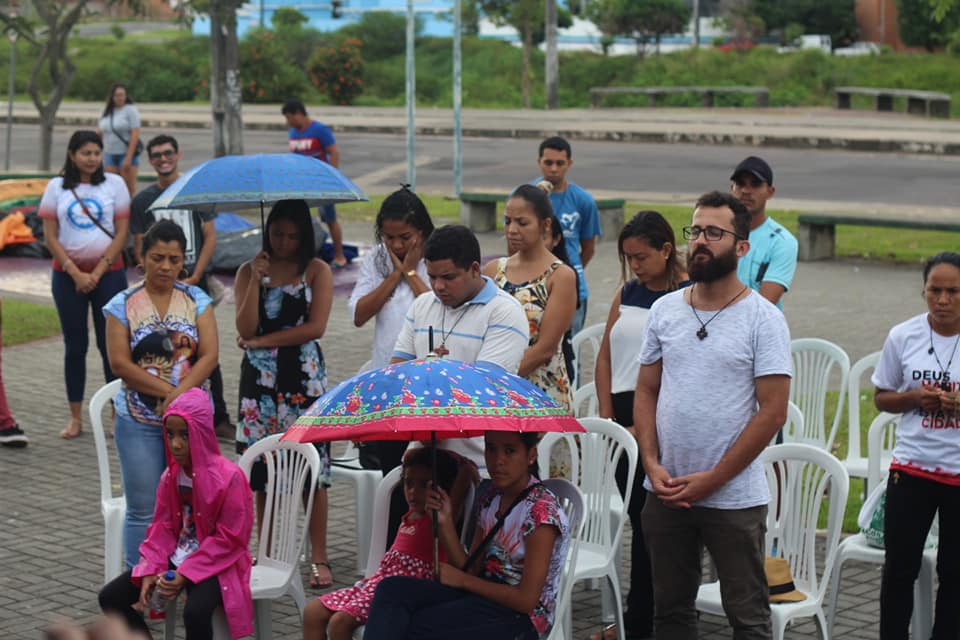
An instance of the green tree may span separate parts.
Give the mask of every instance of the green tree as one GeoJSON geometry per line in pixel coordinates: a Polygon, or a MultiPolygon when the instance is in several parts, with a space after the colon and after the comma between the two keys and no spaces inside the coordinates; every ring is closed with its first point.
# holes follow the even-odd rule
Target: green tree
{"type": "Polygon", "coordinates": [[[288,7],[280,7],[271,15],[271,22],[276,30],[280,30],[285,28],[292,29],[296,29],[301,28],[309,19],[308,17],[296,9],[288,7]]]}
{"type": "MultiPolygon", "coordinates": [[[[384,11],[363,12],[358,21],[346,25],[338,30],[338,36],[345,38],[353,38],[362,42],[362,53],[367,60],[382,60],[393,56],[405,54],[406,20],[405,15],[384,11]]],[[[416,37],[422,33],[423,25],[422,20],[418,15],[414,27],[416,37]]]]}
{"type": "Polygon", "coordinates": [[[682,0],[596,0],[588,5],[586,11],[587,15],[606,36],[625,36],[635,38],[639,54],[643,47],[651,38],[655,41],[658,53],[661,39],[664,34],[684,32],[690,20],[691,10],[682,0]]]}
{"type": "Polygon", "coordinates": [[[905,44],[912,46],[921,46],[930,51],[946,45],[960,24],[958,17],[960,10],[954,1],[952,6],[944,0],[940,0],[941,4],[937,6],[932,5],[930,0],[897,0],[898,22],[900,29],[900,35],[905,44]]]}
{"type": "Polygon", "coordinates": [[[803,24],[804,33],[829,34],[835,45],[855,40],[858,33],[855,12],[855,0],[831,0],[827,2],[820,0],[752,0],[749,4],[749,11],[761,18],[769,31],[781,34],[783,42],[787,43],[786,28],[792,24],[803,24]]]}
{"type": "MultiPolygon", "coordinates": [[[[521,38],[522,46],[522,60],[521,67],[523,100],[525,108],[530,108],[530,60],[533,49],[545,39],[545,7],[544,0],[478,0],[478,6],[495,24],[508,25],[516,29],[521,38]]],[[[558,27],[562,28],[572,26],[572,17],[569,11],[558,7],[558,27]]]]}

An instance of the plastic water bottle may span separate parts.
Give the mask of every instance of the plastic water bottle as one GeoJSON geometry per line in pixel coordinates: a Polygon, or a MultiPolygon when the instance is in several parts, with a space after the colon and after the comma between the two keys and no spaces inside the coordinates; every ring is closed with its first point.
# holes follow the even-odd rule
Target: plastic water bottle
{"type": "MultiPolygon", "coordinates": [[[[160,591],[155,586],[150,600],[150,608],[157,612],[162,612],[166,611],[168,600],[162,596],[160,591]]],[[[173,570],[168,570],[163,577],[165,581],[171,581],[175,579],[176,575],[173,570]]]]}

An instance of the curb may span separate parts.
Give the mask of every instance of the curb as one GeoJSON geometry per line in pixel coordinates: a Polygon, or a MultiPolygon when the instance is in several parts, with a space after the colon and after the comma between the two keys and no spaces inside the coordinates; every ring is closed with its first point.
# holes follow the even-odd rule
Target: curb
{"type": "MultiPolygon", "coordinates": [[[[539,139],[557,135],[573,140],[601,141],[654,144],[686,144],[851,151],[943,156],[960,156],[960,143],[949,143],[881,138],[872,138],[801,135],[792,136],[760,133],[735,133],[687,132],[675,130],[651,131],[626,131],[570,129],[462,127],[463,137],[539,139]]],[[[328,124],[336,133],[406,134],[406,127],[400,125],[328,124]]],[[[145,128],[211,129],[209,121],[167,119],[143,116],[140,121],[145,128]]],[[[56,116],[55,126],[93,127],[97,124],[95,119],[78,116],[56,116]]],[[[453,126],[416,126],[416,134],[426,136],[454,136],[453,126]]],[[[243,125],[244,129],[286,131],[286,125],[246,120],[243,125]]],[[[39,116],[14,115],[14,124],[40,125],[39,116]]]]}

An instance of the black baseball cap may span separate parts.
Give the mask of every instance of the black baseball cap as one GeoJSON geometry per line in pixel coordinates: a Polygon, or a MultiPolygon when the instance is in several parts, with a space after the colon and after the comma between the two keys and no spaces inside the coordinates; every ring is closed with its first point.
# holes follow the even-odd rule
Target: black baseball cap
{"type": "Polygon", "coordinates": [[[738,164],[729,180],[734,180],[739,173],[747,172],[769,185],[773,185],[773,173],[768,163],[761,158],[754,156],[749,156],[738,164]]]}

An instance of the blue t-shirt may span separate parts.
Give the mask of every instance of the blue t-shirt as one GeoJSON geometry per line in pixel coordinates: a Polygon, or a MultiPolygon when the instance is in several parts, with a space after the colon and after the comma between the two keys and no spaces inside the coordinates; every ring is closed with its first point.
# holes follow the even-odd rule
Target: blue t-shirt
{"type": "MultiPolygon", "coordinates": [[[[761,283],[765,281],[777,283],[789,290],[796,269],[798,253],[798,243],[795,237],[781,225],[768,216],[761,225],[751,231],[749,236],[750,250],[738,263],[737,274],[739,279],[754,290],[759,291],[761,283]]],[[[777,303],[777,307],[782,309],[782,299],[777,303]]]]}
{"type": "Polygon", "coordinates": [[[594,198],[583,188],[569,181],[564,192],[554,192],[549,195],[553,210],[560,222],[570,263],[578,275],[579,299],[584,302],[589,296],[580,250],[580,241],[600,236],[601,232],[598,209],[594,198]]]}
{"type": "Polygon", "coordinates": [[[334,136],[330,128],[314,119],[303,131],[293,128],[289,128],[288,141],[290,151],[296,153],[313,157],[320,160],[327,161],[327,154],[326,149],[336,144],[334,136]]]}

